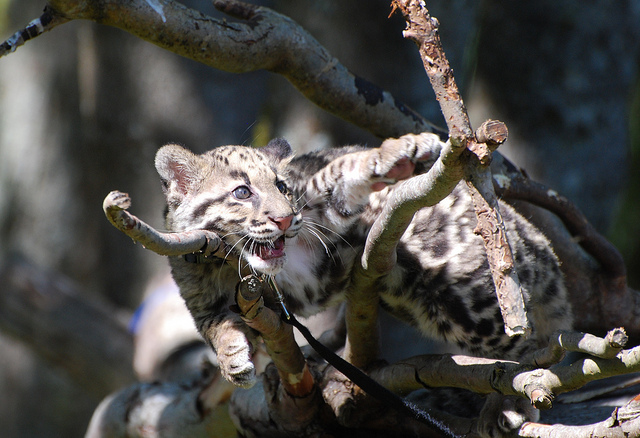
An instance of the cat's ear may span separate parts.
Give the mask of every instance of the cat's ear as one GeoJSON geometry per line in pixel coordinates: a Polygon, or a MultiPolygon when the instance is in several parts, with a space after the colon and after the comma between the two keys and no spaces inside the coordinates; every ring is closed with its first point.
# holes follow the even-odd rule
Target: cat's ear
{"type": "Polygon", "coordinates": [[[292,155],[292,149],[289,143],[285,139],[281,138],[277,138],[272,140],[265,146],[259,149],[262,152],[277,162],[281,161],[288,158],[292,155]]]}
{"type": "Polygon", "coordinates": [[[173,199],[180,201],[185,197],[194,184],[198,170],[198,156],[194,154],[190,151],[176,144],[168,144],[159,149],[155,158],[155,167],[162,180],[163,188],[168,199],[173,199]]]}

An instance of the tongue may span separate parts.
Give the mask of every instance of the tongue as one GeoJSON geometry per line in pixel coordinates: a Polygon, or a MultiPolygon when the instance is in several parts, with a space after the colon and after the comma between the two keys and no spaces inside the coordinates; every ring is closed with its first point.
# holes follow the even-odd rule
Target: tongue
{"type": "Polygon", "coordinates": [[[263,260],[267,260],[284,256],[284,248],[285,244],[284,237],[281,237],[272,243],[274,244],[261,245],[259,246],[258,253],[259,257],[263,259],[263,260]]]}

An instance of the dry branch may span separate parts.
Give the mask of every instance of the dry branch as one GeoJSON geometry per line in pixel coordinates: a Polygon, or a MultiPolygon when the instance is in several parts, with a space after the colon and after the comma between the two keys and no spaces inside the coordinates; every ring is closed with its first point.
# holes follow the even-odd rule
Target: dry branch
{"type": "MultiPolygon", "coordinates": [[[[538,409],[549,409],[555,396],[561,393],[576,390],[590,381],[602,379],[608,377],[640,371],[640,346],[631,349],[619,351],[615,356],[607,358],[589,357],[577,360],[571,364],[556,364],[547,369],[534,369],[527,363],[522,363],[469,357],[458,355],[424,355],[406,359],[371,372],[372,377],[395,392],[405,394],[423,387],[458,387],[482,394],[497,392],[507,395],[517,395],[529,398],[538,409]]],[[[565,351],[602,352],[601,345],[610,344],[610,338],[599,338],[591,335],[578,333],[564,333],[564,337],[571,338],[565,351]]],[[[618,334],[618,328],[610,333],[618,334]]]]}
{"type": "Polygon", "coordinates": [[[493,189],[491,173],[488,167],[491,152],[506,139],[506,128],[495,121],[489,122],[478,131],[486,142],[482,143],[477,139],[471,127],[466,109],[458,89],[451,69],[442,47],[438,33],[439,22],[430,15],[424,3],[416,0],[395,0],[392,5],[402,12],[407,22],[407,28],[404,32],[404,36],[416,42],[426,71],[439,103],[449,130],[449,141],[454,146],[469,149],[477,159],[470,159],[466,169],[466,178],[478,219],[478,226],[476,230],[483,238],[505,326],[505,331],[509,336],[529,334],[531,330],[526,314],[523,296],[503,222],[500,215],[497,198],[493,189]]]}
{"type": "Polygon", "coordinates": [[[172,256],[196,253],[206,257],[215,254],[221,254],[224,258],[224,246],[220,238],[214,233],[206,230],[190,231],[178,233],[161,233],[126,211],[131,205],[131,200],[127,194],[117,191],[113,191],[108,194],[103,203],[103,209],[107,218],[112,225],[146,248],[160,255],[172,256]]]}
{"type": "Polygon", "coordinates": [[[17,32],[11,37],[0,45],[0,57],[13,52],[27,41],[36,37],[52,29],[61,24],[68,22],[69,19],[55,12],[47,5],[39,18],[33,20],[23,29],[17,32]]]}
{"type": "Polygon", "coordinates": [[[626,268],[621,255],[615,247],[600,234],[595,229],[587,220],[583,213],[567,198],[541,184],[519,175],[509,175],[509,179],[501,176],[494,177],[494,185],[501,196],[511,199],[527,201],[544,208],[560,217],[569,231],[581,245],[599,262],[607,276],[614,279],[622,285],[626,285],[626,268]]]}
{"type": "Polygon", "coordinates": [[[631,400],[625,405],[614,410],[609,418],[599,423],[581,426],[561,425],[549,425],[534,423],[525,423],[518,432],[518,437],[529,438],[553,438],[557,437],[586,438],[600,437],[613,438],[636,438],[640,437],[640,395],[631,400]]]}
{"type": "Polygon", "coordinates": [[[608,332],[605,338],[600,338],[587,333],[564,331],[555,334],[551,337],[548,345],[544,348],[535,352],[530,358],[523,358],[522,363],[530,363],[537,367],[545,368],[559,362],[564,356],[564,351],[579,352],[602,358],[609,359],[614,357],[621,351],[628,341],[628,336],[623,328],[618,328],[608,332]]]}
{"type": "Polygon", "coordinates": [[[302,354],[294,338],[292,326],[284,323],[278,314],[264,305],[263,293],[268,290],[264,283],[254,276],[249,276],[242,279],[238,285],[236,296],[236,301],[241,317],[248,326],[259,332],[265,343],[268,353],[279,372],[283,389],[291,396],[299,399],[310,395],[315,389],[313,378],[302,354]]]}

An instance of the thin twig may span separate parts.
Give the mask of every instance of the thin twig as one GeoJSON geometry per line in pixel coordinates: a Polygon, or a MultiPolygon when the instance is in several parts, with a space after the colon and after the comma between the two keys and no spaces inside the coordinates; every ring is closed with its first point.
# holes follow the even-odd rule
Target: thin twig
{"type": "Polygon", "coordinates": [[[24,29],[17,32],[1,44],[0,45],[0,57],[1,57],[13,52],[27,41],[37,37],[59,25],[69,21],[69,19],[58,13],[49,6],[47,4],[41,16],[27,24],[24,29]]]}
{"type": "Polygon", "coordinates": [[[581,246],[599,262],[607,276],[614,279],[618,279],[621,285],[626,285],[626,269],[623,258],[617,249],[589,223],[583,213],[570,200],[545,186],[522,176],[511,175],[507,178],[501,177],[494,178],[494,186],[500,196],[510,199],[527,201],[544,208],[557,215],[581,246]]]}

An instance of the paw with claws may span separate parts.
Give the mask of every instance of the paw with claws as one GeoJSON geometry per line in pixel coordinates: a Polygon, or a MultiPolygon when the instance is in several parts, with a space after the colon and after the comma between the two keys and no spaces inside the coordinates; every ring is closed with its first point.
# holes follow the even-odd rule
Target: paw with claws
{"type": "Polygon", "coordinates": [[[372,185],[373,190],[380,190],[388,184],[413,176],[418,163],[426,164],[429,168],[440,154],[442,143],[437,135],[429,133],[424,133],[420,134],[408,134],[396,139],[388,139],[384,141],[378,150],[378,155],[374,169],[375,174],[381,176],[383,181],[377,182],[372,185]]]}
{"type": "Polygon", "coordinates": [[[216,351],[217,358],[221,373],[225,379],[237,386],[245,388],[251,388],[256,382],[256,370],[252,358],[254,350],[252,339],[256,337],[253,332],[243,323],[235,320],[225,320],[215,328],[215,331],[210,338],[216,351]]]}

